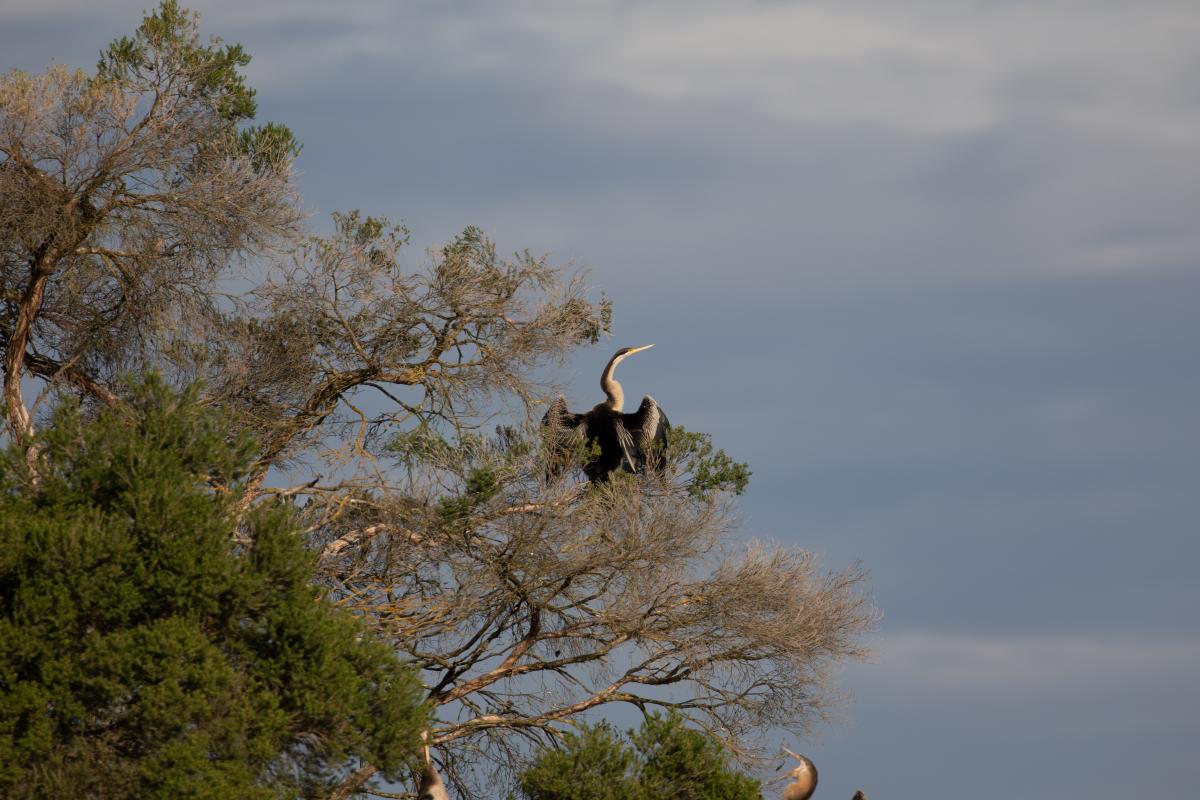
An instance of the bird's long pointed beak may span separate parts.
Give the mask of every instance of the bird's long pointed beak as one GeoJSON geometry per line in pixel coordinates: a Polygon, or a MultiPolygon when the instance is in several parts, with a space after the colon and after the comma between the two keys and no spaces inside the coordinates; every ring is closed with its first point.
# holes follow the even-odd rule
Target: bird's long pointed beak
{"type": "Polygon", "coordinates": [[[646,350],[655,346],[654,344],[647,345],[631,349],[627,355],[630,355],[646,350]]]}

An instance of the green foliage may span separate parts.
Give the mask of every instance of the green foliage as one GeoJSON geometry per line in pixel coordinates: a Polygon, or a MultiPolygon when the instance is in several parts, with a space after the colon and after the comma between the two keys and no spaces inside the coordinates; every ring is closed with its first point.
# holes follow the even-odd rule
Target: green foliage
{"type": "Polygon", "coordinates": [[[200,42],[198,14],[180,6],[176,0],[163,0],[156,11],[147,13],[134,35],[115,40],[101,55],[97,68],[97,81],[123,83],[136,92],[150,92],[158,104],[166,94],[174,94],[207,107],[227,124],[227,134],[235,140],[238,151],[250,158],[257,173],[277,170],[293,161],[302,148],[290,128],[273,122],[236,131],[237,124],[254,119],[257,109],[254,90],[248,86],[241,71],[252,59],[240,44],[225,44],[215,37],[206,45],[200,42]]]}
{"type": "Polygon", "coordinates": [[[443,522],[453,525],[463,523],[475,507],[498,495],[502,489],[498,475],[491,469],[486,467],[470,468],[466,476],[463,494],[440,499],[438,505],[438,512],[443,522]]]}
{"type": "Polygon", "coordinates": [[[407,468],[412,469],[425,462],[446,460],[453,451],[453,445],[430,425],[418,425],[410,429],[398,431],[384,445],[385,452],[396,459],[397,463],[407,468]]]}
{"type": "Polygon", "coordinates": [[[600,316],[599,323],[589,342],[593,344],[598,342],[600,333],[610,334],[613,312],[613,306],[612,302],[606,295],[602,295],[599,305],[600,307],[600,316]]]}
{"type": "Polygon", "coordinates": [[[485,500],[492,498],[498,494],[501,488],[497,476],[494,471],[488,468],[475,468],[468,473],[466,484],[466,491],[470,496],[485,500]]]}
{"type": "Polygon", "coordinates": [[[693,476],[689,486],[689,494],[699,499],[708,499],[716,490],[741,494],[745,489],[752,474],[746,463],[736,462],[721,449],[717,449],[712,445],[711,435],[688,431],[680,426],[673,426],[668,433],[668,458],[693,476]]]}
{"type": "Polygon", "coordinates": [[[443,255],[445,259],[450,260],[457,258],[473,257],[484,263],[494,260],[494,247],[481,229],[476,226],[469,226],[443,247],[443,255]]]}
{"type": "Polygon", "coordinates": [[[212,102],[223,118],[232,123],[253,118],[256,112],[255,91],[247,86],[239,68],[246,66],[251,58],[239,44],[225,45],[215,38],[208,47],[199,43],[198,15],[180,6],[176,0],[163,0],[156,11],[146,15],[133,37],[123,37],[113,42],[101,56],[97,69],[98,79],[127,81],[150,80],[169,74],[187,80],[193,93],[212,102]]]}
{"type": "Polygon", "coordinates": [[[268,123],[262,126],[252,126],[242,130],[238,135],[239,150],[250,158],[255,170],[259,173],[280,168],[284,165],[291,163],[300,153],[302,146],[288,127],[277,123],[268,123]]]}
{"type": "Polygon", "coordinates": [[[606,722],[591,726],[585,726],[580,733],[567,733],[559,749],[546,748],[540,751],[532,765],[520,775],[520,791],[527,800],[625,800],[636,796],[637,759],[633,751],[606,722]]]}
{"type": "Polygon", "coordinates": [[[757,800],[760,796],[760,782],[749,776],[729,769],[725,752],[714,739],[695,729],[685,726],[681,716],[674,714],[669,716],[651,715],[645,718],[640,731],[630,733],[630,738],[640,757],[639,797],[666,800],[757,800]]]}
{"type": "Polygon", "coordinates": [[[561,748],[540,750],[533,764],[520,775],[520,790],[525,800],[760,800],[760,782],[748,776],[730,769],[726,753],[717,742],[700,731],[686,726],[683,718],[676,713],[665,716],[653,714],[646,717],[639,731],[629,731],[626,743],[605,723],[584,727],[581,733],[567,733],[561,748]]]}
{"type": "Polygon", "coordinates": [[[354,619],[323,600],[311,583],[313,559],[302,547],[286,508],[255,508],[239,528],[236,514],[251,450],[248,442],[232,435],[217,413],[197,405],[194,391],[177,395],[156,378],[131,387],[129,405],[86,422],[77,410],[61,408],[39,440],[35,466],[15,447],[0,457],[0,795],[10,797],[266,798],[323,796],[340,771],[362,759],[396,775],[415,751],[425,714],[416,677],[354,619]]]}
{"type": "Polygon", "coordinates": [[[369,253],[391,253],[409,241],[409,230],[402,225],[393,225],[387,218],[364,215],[356,209],[348,212],[333,212],[332,217],[337,233],[337,237],[369,253]]]}

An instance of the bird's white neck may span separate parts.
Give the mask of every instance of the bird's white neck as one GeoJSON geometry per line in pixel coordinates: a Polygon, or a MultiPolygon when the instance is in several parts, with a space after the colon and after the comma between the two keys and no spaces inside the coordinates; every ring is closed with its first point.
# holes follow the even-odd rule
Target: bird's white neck
{"type": "Polygon", "coordinates": [[[622,361],[623,356],[614,356],[607,365],[601,376],[601,387],[608,399],[603,405],[614,411],[621,412],[623,405],[623,390],[620,383],[613,376],[616,366],[622,361]]]}

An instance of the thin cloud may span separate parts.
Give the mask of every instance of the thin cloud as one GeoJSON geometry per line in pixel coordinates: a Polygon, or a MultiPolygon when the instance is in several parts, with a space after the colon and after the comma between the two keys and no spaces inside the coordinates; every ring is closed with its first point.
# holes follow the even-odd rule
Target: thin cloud
{"type": "Polygon", "coordinates": [[[1196,686],[1195,669],[1200,662],[1200,639],[1188,638],[1151,640],[1123,637],[1019,636],[980,637],[931,633],[899,633],[881,637],[875,645],[877,670],[871,670],[871,679],[892,689],[962,694],[982,692],[1054,693],[1087,693],[1117,691],[1135,686],[1196,686]]]}
{"type": "MultiPolygon", "coordinates": [[[[334,25],[301,65],[292,60],[291,81],[350,57],[405,64],[424,51],[443,55],[441,68],[461,74],[507,73],[527,80],[605,85],[662,101],[733,101],[750,104],[767,116],[788,122],[879,126],[914,134],[941,135],[981,130],[1021,115],[1033,115],[1061,124],[1177,143],[1191,141],[1200,119],[1198,103],[1181,101],[1179,88],[1196,69],[1191,46],[1200,34],[1200,13],[1186,3],[1096,4],[1069,2],[1026,4],[979,4],[949,13],[944,3],[895,4],[789,3],[754,4],[651,2],[578,5],[520,1],[398,13],[389,4],[365,1],[331,13],[326,5],[310,3],[217,4],[212,13],[227,23],[252,26],[319,19],[334,25]]],[[[285,82],[286,72],[271,77],[285,82]]]]}
{"type": "MultiPolygon", "coordinates": [[[[662,102],[735,102],[783,123],[875,126],[916,135],[962,134],[1031,116],[1068,127],[1178,144],[1191,143],[1200,124],[1200,105],[1188,89],[1195,77],[1194,43],[1200,36],[1200,12],[1194,3],[1165,0],[1135,4],[1074,2],[1030,3],[835,3],[623,2],[576,4],[532,0],[428,6],[401,5],[375,0],[336,5],[308,0],[243,3],[221,0],[202,7],[208,30],[252,32],[257,40],[255,74],[262,88],[300,89],[350,61],[435,70],[448,74],[507,77],[516,80],[609,87],[662,102]],[[302,58],[290,33],[306,28],[321,34],[307,37],[302,58]]],[[[0,8],[0,22],[96,15],[96,4],[73,0],[47,0],[41,4],[15,3],[0,8]]],[[[108,3],[105,16],[124,15],[135,21],[145,1],[108,3]]]]}

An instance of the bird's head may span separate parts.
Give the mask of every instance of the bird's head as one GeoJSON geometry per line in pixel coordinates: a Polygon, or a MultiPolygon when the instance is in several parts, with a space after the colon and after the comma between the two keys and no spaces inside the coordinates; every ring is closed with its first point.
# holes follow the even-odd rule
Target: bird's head
{"type": "Polygon", "coordinates": [[[648,349],[654,346],[654,344],[637,347],[625,347],[618,350],[614,357],[614,360],[619,361],[631,355],[648,349]]]}

